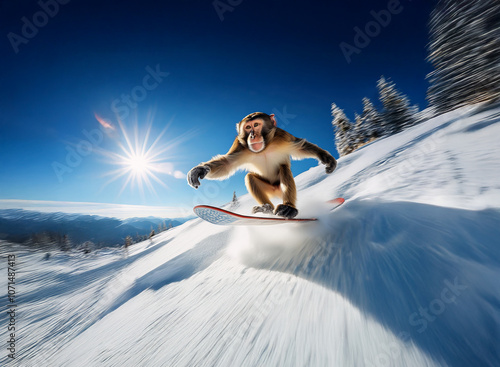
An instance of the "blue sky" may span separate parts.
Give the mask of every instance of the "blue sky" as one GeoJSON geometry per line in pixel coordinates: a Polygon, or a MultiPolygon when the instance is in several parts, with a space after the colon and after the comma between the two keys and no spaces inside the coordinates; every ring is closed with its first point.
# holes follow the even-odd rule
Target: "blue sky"
{"type": "MultiPolygon", "coordinates": [[[[426,75],[431,69],[426,61],[427,23],[432,4],[407,0],[308,3],[283,1],[196,1],[136,2],[43,0],[39,3],[32,1],[4,1],[0,6],[2,68],[0,75],[0,176],[0,207],[28,207],[31,201],[50,202],[52,208],[75,208],[79,202],[124,205],[152,206],[162,208],[184,208],[176,214],[185,214],[195,203],[222,204],[231,200],[233,191],[240,195],[246,194],[242,172],[222,183],[204,181],[199,190],[191,189],[181,175],[200,162],[227,151],[235,136],[235,123],[253,111],[276,113],[281,127],[328,150],[337,157],[331,123],[330,106],[333,101],[351,117],[362,109],[361,99],[366,96],[376,101],[376,81],[382,75],[392,78],[399,89],[425,109],[426,75]],[[152,151],[161,152],[150,187],[125,184],[128,175],[109,174],[119,168],[120,159],[112,154],[126,155],[120,144],[128,150],[124,130],[134,146],[136,141],[141,145],[149,128],[147,148],[160,136],[152,151]],[[340,47],[342,43],[357,47],[359,53],[351,54],[349,63],[340,47]],[[356,27],[373,35],[365,39],[355,39],[356,27]],[[107,125],[106,129],[96,120],[96,115],[107,125]]],[[[317,164],[315,160],[292,162],[295,175],[317,164]]],[[[87,203],[82,211],[89,212],[87,203]]]]}

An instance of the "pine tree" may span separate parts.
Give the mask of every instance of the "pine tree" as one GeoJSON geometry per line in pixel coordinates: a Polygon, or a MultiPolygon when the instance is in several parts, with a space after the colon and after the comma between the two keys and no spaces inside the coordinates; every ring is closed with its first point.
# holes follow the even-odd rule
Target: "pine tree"
{"type": "Polygon", "coordinates": [[[337,107],[336,104],[332,104],[332,115],[333,119],[332,124],[334,126],[335,134],[335,140],[336,146],[340,156],[346,155],[350,153],[354,150],[353,133],[353,128],[352,124],[348,119],[345,114],[343,110],[337,107]]]}
{"type": "Polygon", "coordinates": [[[68,236],[67,234],[64,234],[62,238],[60,243],[60,247],[61,251],[69,251],[71,248],[71,241],[68,236]]]}
{"type": "Polygon", "coordinates": [[[390,135],[395,134],[401,131],[405,128],[412,126],[416,123],[415,115],[418,111],[417,106],[410,106],[410,103],[407,97],[399,92],[392,81],[388,81],[382,76],[378,82],[379,98],[383,105],[384,109],[382,115],[383,122],[382,125],[382,131],[383,135],[390,135]]]}
{"type": "Polygon", "coordinates": [[[366,96],[363,100],[363,111],[361,115],[355,114],[355,123],[352,134],[353,134],[354,147],[356,149],[375,139],[380,137],[382,134],[382,118],[370,100],[366,96]]]}
{"type": "Polygon", "coordinates": [[[131,236],[129,234],[127,237],[126,235],[125,242],[125,248],[127,248],[131,245],[133,244],[133,240],[131,236]]]}
{"type": "Polygon", "coordinates": [[[95,244],[91,241],[86,241],[80,246],[80,250],[85,254],[87,254],[93,251],[95,247],[95,244]]]}
{"type": "Polygon", "coordinates": [[[352,129],[352,134],[353,150],[357,149],[365,143],[366,139],[367,139],[365,126],[364,121],[361,115],[355,113],[355,123],[352,129]]]}
{"type": "Polygon", "coordinates": [[[238,207],[239,207],[240,204],[236,195],[236,193],[234,190],[233,194],[233,198],[230,204],[230,209],[232,210],[238,207]]]}
{"type": "Polygon", "coordinates": [[[434,71],[427,76],[430,82],[427,97],[431,107],[435,108],[437,113],[443,113],[464,105],[485,101],[500,101],[500,2],[496,0],[467,1],[463,0],[440,0],[431,15],[430,24],[429,61],[434,65],[434,71]]]}
{"type": "Polygon", "coordinates": [[[378,138],[382,136],[382,119],[379,113],[373,104],[366,96],[363,100],[363,111],[362,115],[363,123],[366,124],[365,129],[367,129],[365,133],[368,141],[378,138]]]}

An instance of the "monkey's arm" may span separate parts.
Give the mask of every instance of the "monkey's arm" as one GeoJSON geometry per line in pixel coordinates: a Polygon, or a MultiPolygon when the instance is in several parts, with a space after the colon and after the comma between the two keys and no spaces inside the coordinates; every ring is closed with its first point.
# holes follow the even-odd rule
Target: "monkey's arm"
{"type": "Polygon", "coordinates": [[[230,153],[232,154],[221,155],[215,157],[211,160],[202,164],[209,167],[210,169],[206,176],[207,179],[217,179],[222,180],[227,178],[233,175],[240,166],[241,157],[241,153],[230,153]]]}
{"type": "Polygon", "coordinates": [[[304,139],[294,138],[293,143],[292,141],[293,147],[291,154],[292,158],[298,159],[309,158],[315,158],[327,167],[325,169],[327,174],[331,173],[336,169],[337,163],[334,157],[327,151],[321,148],[316,145],[311,143],[304,139]]]}
{"type": "Polygon", "coordinates": [[[224,155],[220,155],[191,169],[187,176],[187,179],[190,186],[197,188],[200,186],[199,180],[204,178],[211,179],[217,179],[221,180],[229,177],[234,174],[243,162],[243,153],[241,147],[236,139],[228,153],[224,155]]]}

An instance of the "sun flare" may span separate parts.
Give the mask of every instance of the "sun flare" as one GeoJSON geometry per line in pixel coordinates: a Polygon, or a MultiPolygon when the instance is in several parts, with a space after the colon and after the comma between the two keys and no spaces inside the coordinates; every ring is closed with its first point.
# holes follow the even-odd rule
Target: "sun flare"
{"type": "Polygon", "coordinates": [[[165,178],[161,179],[159,175],[169,175],[178,179],[186,177],[183,172],[174,169],[174,164],[170,161],[173,157],[170,152],[175,147],[188,138],[188,134],[182,136],[171,140],[167,143],[164,142],[165,134],[169,124],[157,135],[155,139],[151,139],[152,131],[152,122],[146,123],[147,129],[140,131],[136,120],[132,131],[128,131],[122,122],[118,120],[119,126],[119,135],[115,137],[118,147],[118,153],[106,150],[100,152],[109,159],[108,163],[120,167],[106,174],[112,178],[103,185],[106,186],[112,182],[122,178],[125,180],[118,195],[119,195],[129,186],[133,189],[137,188],[143,197],[145,188],[157,195],[154,185],[155,182],[166,189],[165,178]]]}
{"type": "Polygon", "coordinates": [[[130,169],[136,173],[140,174],[149,172],[150,167],[150,163],[149,159],[145,156],[141,154],[136,154],[129,158],[125,159],[124,163],[128,165],[130,169]]]}

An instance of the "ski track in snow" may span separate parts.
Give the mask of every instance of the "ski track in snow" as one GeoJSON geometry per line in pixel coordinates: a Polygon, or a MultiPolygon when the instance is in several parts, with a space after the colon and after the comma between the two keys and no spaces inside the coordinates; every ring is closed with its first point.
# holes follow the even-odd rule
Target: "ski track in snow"
{"type": "MultiPolygon", "coordinates": [[[[485,110],[478,106],[463,108],[438,117],[396,135],[372,143],[340,160],[336,171],[327,177],[322,166],[312,168],[297,178],[300,216],[319,216],[319,222],[264,227],[219,227],[196,219],[130,248],[128,256],[110,249],[88,257],[57,254],[45,261],[42,254],[18,250],[18,359],[10,363],[2,353],[0,365],[25,366],[421,366],[500,366],[500,286],[498,282],[500,259],[500,156],[497,139],[500,134],[500,109],[485,110]],[[324,201],[340,195],[348,201],[331,213],[324,201]]],[[[253,204],[248,195],[242,198],[238,212],[246,213],[253,204]]],[[[6,325],[6,312],[1,313],[0,324],[6,325]]],[[[1,263],[0,272],[5,273],[5,262],[1,263]]]]}

